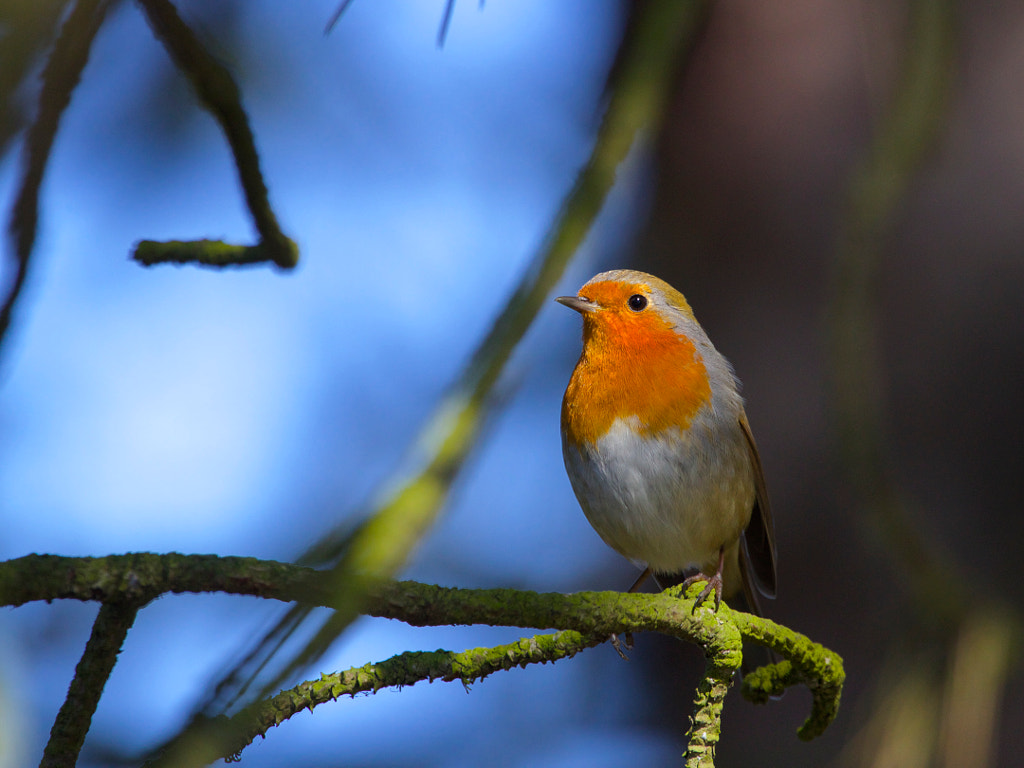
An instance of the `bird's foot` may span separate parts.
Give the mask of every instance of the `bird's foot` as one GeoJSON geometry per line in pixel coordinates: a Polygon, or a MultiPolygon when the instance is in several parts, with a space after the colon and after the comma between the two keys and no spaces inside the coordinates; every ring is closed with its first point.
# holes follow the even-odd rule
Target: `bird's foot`
{"type": "MultiPolygon", "coordinates": [[[[614,649],[622,659],[628,661],[628,657],[625,651],[632,651],[633,647],[633,638],[632,633],[626,632],[620,641],[618,634],[612,633],[609,639],[614,649]]],[[[646,568],[634,582],[628,590],[628,594],[636,593],[647,579],[651,576],[652,572],[650,568],[646,568]]]]}
{"type": "Polygon", "coordinates": [[[632,651],[633,647],[633,640],[632,633],[628,632],[623,635],[622,641],[616,633],[612,633],[609,639],[614,649],[623,660],[628,661],[629,659],[625,651],[632,651]]]}
{"type": "Polygon", "coordinates": [[[723,590],[723,581],[720,572],[710,576],[703,573],[698,573],[689,577],[682,582],[683,592],[685,594],[689,587],[698,582],[702,581],[706,582],[704,589],[697,595],[693,608],[693,613],[714,591],[715,601],[715,613],[719,610],[721,602],[721,598],[723,590]]]}

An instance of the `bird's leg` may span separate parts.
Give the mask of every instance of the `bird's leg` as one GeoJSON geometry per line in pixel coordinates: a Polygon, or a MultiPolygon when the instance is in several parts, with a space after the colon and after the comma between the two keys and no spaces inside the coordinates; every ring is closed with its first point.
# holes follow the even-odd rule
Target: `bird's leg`
{"type": "Polygon", "coordinates": [[[636,593],[648,578],[652,575],[652,571],[650,567],[647,567],[634,582],[627,591],[628,594],[636,593]]]}
{"type": "MultiPolygon", "coordinates": [[[[631,632],[625,632],[622,642],[616,633],[612,633],[610,637],[611,644],[616,651],[624,660],[629,660],[623,648],[631,651],[633,647],[633,638],[631,632]]],[[[648,566],[640,575],[628,589],[627,593],[631,594],[637,592],[646,580],[650,577],[652,572],[648,566]]]]}
{"type": "Polygon", "coordinates": [[[721,596],[724,588],[722,575],[724,567],[725,551],[724,544],[720,549],[716,572],[710,576],[700,572],[682,581],[683,593],[693,584],[699,581],[707,581],[706,585],[696,598],[693,608],[693,612],[708,598],[713,590],[715,594],[715,612],[719,609],[721,602],[721,596]]]}
{"type": "Polygon", "coordinates": [[[612,633],[609,638],[614,649],[623,660],[628,661],[629,659],[626,652],[633,649],[632,633],[626,633],[623,640],[620,641],[619,637],[616,633],[612,633]]]}

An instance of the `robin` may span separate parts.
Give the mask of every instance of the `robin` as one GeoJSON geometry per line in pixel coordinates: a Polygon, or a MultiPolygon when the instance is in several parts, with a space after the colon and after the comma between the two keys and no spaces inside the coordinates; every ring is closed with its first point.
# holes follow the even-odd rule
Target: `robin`
{"type": "Polygon", "coordinates": [[[773,525],[759,454],[744,411],[739,383],[729,362],[714,348],[683,295],[661,279],[639,271],[615,270],[596,275],[574,296],[558,297],[556,301],[580,313],[583,319],[583,349],[562,401],[561,426],[564,462],[573,490],[592,527],[612,549],[647,568],[629,591],[635,591],[651,573],[662,587],[706,581],[694,609],[714,593],[715,607],[741,590],[750,609],[760,614],[756,593],[773,599],[776,591],[776,556],[773,525]]]}

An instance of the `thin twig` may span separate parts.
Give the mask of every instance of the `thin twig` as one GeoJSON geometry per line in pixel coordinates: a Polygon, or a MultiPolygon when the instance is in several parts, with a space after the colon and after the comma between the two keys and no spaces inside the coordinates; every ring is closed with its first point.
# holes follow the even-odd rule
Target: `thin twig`
{"type": "Polygon", "coordinates": [[[329,34],[345,12],[353,0],[342,0],[325,25],[324,34],[329,34]]]}
{"type": "Polygon", "coordinates": [[[444,11],[437,38],[437,44],[438,48],[442,48],[446,40],[455,4],[455,0],[446,0],[444,11]]]}
{"type": "Polygon", "coordinates": [[[459,652],[441,650],[428,652],[404,652],[384,661],[325,675],[316,680],[307,681],[268,699],[256,702],[227,719],[207,720],[201,717],[180,737],[158,750],[158,757],[146,766],[172,766],[179,768],[204,765],[221,758],[238,757],[239,753],[254,740],[299,713],[345,696],[353,697],[359,693],[376,693],[379,689],[410,686],[421,681],[458,681],[467,686],[498,671],[570,658],[585,649],[606,642],[604,637],[587,636],[568,630],[549,635],[539,635],[491,648],[477,648],[459,652]]]}
{"type": "Polygon", "coordinates": [[[16,306],[27,278],[38,227],[40,193],[45,172],[60,120],[69,103],[87,62],[92,44],[110,5],[110,0],[78,0],[65,20],[43,72],[36,116],[28,130],[23,151],[23,172],[16,199],[12,208],[9,229],[15,272],[0,310],[0,346],[6,338],[16,306]]]}

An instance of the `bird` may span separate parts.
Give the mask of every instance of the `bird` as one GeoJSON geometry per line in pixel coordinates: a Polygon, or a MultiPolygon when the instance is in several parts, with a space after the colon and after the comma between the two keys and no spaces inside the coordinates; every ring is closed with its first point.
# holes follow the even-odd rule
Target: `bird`
{"type": "Polygon", "coordinates": [[[730,363],[716,350],[683,295],[665,281],[644,272],[620,269],[599,273],[582,286],[576,296],[559,296],[555,300],[583,316],[582,351],[564,394],[561,411],[561,433],[564,463],[573,491],[590,524],[609,547],[645,569],[629,591],[636,591],[650,574],[661,587],[707,582],[694,603],[693,611],[714,594],[714,609],[719,611],[720,601],[741,593],[748,609],[762,616],[758,596],[776,597],[776,547],[773,521],[760,457],[748,422],[738,380],[730,363]]]}

